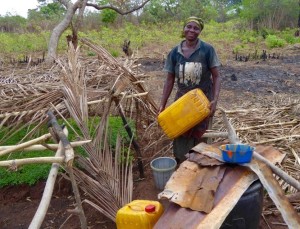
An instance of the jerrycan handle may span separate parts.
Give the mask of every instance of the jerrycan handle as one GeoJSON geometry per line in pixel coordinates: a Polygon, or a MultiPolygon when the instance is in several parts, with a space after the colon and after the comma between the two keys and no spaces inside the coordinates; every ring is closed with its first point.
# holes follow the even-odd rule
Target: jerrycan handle
{"type": "Polygon", "coordinates": [[[156,208],[156,206],[151,204],[146,206],[144,209],[142,206],[133,204],[131,204],[127,206],[129,207],[129,208],[134,211],[144,211],[148,213],[152,213],[155,212],[156,208]]]}
{"type": "Polygon", "coordinates": [[[144,208],[142,206],[134,204],[129,204],[128,206],[131,210],[136,211],[144,211],[144,208]]]}

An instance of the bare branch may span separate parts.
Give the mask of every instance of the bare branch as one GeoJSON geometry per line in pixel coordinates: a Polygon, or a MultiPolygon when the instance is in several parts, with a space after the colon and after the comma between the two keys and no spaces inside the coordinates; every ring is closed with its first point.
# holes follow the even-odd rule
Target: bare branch
{"type": "Polygon", "coordinates": [[[127,11],[123,11],[119,8],[111,5],[105,5],[99,6],[101,5],[90,3],[88,3],[85,5],[93,7],[98,10],[109,9],[111,9],[122,15],[125,15],[133,12],[140,9],[145,6],[145,4],[149,2],[151,0],[147,0],[145,1],[140,5],[133,8],[127,11]]]}

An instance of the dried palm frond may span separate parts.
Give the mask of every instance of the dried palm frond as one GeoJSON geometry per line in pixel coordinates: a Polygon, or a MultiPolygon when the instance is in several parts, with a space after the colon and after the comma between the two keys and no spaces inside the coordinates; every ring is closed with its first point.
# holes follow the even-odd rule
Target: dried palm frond
{"type": "MultiPolygon", "coordinates": [[[[47,120],[46,111],[52,110],[67,122],[67,118],[72,117],[79,128],[78,138],[93,140],[89,143],[83,146],[87,156],[78,156],[78,163],[82,170],[76,169],[75,175],[80,187],[88,194],[85,202],[95,207],[113,221],[117,210],[132,199],[132,165],[127,152],[127,157],[122,156],[122,163],[119,161],[124,150],[122,139],[118,138],[116,149],[112,150],[109,144],[109,131],[108,120],[109,116],[118,114],[118,106],[123,107],[126,118],[135,120],[137,128],[145,123],[156,123],[157,106],[140,80],[130,70],[115,59],[103,48],[88,42],[86,43],[97,52],[99,59],[81,59],[79,49],[74,50],[70,45],[68,57],[59,59],[50,69],[42,68],[14,70],[8,76],[4,76],[5,85],[0,85],[0,114],[1,126],[9,127],[9,134],[3,137],[0,141],[4,141],[22,128],[28,128],[32,124],[38,126],[25,137],[29,137],[47,120]],[[101,116],[100,123],[96,126],[89,125],[93,116],[101,116]],[[117,104],[112,102],[118,100],[117,104]]],[[[146,133],[150,135],[155,131],[150,130],[146,133]]],[[[152,145],[150,140],[148,145],[152,145]]]]}
{"type": "MultiPolygon", "coordinates": [[[[101,121],[97,129],[96,138],[90,143],[83,147],[88,156],[79,156],[78,163],[84,170],[74,169],[74,173],[81,189],[86,193],[88,199],[84,202],[88,203],[109,218],[114,221],[118,209],[127,203],[131,201],[133,188],[132,175],[132,166],[128,158],[124,163],[120,163],[121,152],[122,150],[120,137],[118,140],[115,152],[112,152],[107,142],[108,126],[108,120],[111,103],[105,103],[105,111],[101,117],[101,121]]],[[[88,123],[89,114],[88,113],[88,102],[84,70],[78,61],[79,49],[74,50],[71,46],[69,50],[69,61],[67,66],[60,62],[63,70],[62,80],[63,84],[64,103],[72,118],[74,119],[81,131],[84,139],[91,139],[88,123]]]]}

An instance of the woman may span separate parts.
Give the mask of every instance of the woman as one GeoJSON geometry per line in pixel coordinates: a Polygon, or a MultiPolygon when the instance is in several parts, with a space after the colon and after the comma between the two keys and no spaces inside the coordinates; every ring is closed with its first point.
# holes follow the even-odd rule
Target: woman
{"type": "MultiPolygon", "coordinates": [[[[159,113],[164,110],[174,85],[175,79],[177,82],[178,90],[175,99],[177,99],[189,91],[196,88],[200,88],[205,94],[210,101],[210,117],[212,117],[215,112],[220,89],[220,82],[218,68],[220,64],[219,60],[213,46],[199,39],[198,37],[205,26],[203,22],[200,18],[195,17],[191,17],[186,20],[183,29],[183,35],[185,39],[178,45],[172,49],[167,58],[164,69],[167,73],[167,77],[164,86],[161,102],[159,109],[159,113]]],[[[208,128],[209,121],[209,117],[195,127],[173,141],[173,149],[174,155],[178,163],[182,162],[185,158],[185,154],[189,152],[189,150],[200,142],[201,137],[208,128]]]]}

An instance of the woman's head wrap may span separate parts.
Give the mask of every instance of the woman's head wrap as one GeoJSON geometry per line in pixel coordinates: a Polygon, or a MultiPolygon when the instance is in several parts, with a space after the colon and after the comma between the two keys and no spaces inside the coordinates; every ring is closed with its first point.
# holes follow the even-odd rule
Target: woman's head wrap
{"type": "Polygon", "coordinates": [[[184,23],[184,27],[190,22],[194,22],[200,27],[201,31],[202,31],[204,27],[204,23],[202,19],[194,16],[193,16],[191,17],[190,17],[187,19],[186,20],[184,23]]]}

